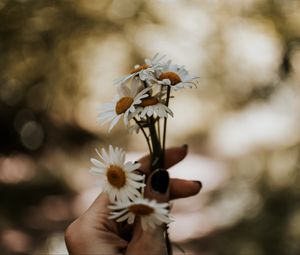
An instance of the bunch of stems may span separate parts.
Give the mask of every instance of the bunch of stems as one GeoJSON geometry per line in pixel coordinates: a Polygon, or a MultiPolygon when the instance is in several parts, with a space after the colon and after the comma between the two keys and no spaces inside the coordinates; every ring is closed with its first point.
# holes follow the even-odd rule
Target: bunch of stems
{"type": "MultiPolygon", "coordinates": [[[[148,147],[151,158],[151,172],[157,169],[162,169],[166,170],[165,167],[165,149],[166,139],[167,121],[167,117],[163,118],[163,132],[161,137],[161,118],[157,117],[156,118],[152,116],[150,117],[146,116],[146,119],[139,120],[134,117],[134,120],[141,130],[147,142],[148,147]]],[[[168,255],[172,255],[172,250],[168,232],[168,224],[165,227],[165,237],[168,255]]],[[[167,89],[165,104],[168,108],[169,104],[171,88],[168,85],[167,87],[163,87],[160,89],[167,89]]],[[[147,83],[144,83],[144,86],[147,87],[147,83]]]]}
{"type": "MultiPolygon", "coordinates": [[[[143,119],[139,120],[135,117],[133,118],[136,123],[139,127],[143,134],[146,140],[151,158],[151,172],[159,168],[165,169],[165,164],[164,160],[166,139],[167,121],[167,117],[163,118],[163,132],[161,136],[161,118],[157,117],[152,117],[154,116],[149,117],[146,115],[143,119]]],[[[167,90],[165,104],[168,108],[170,96],[170,86],[161,88],[167,90]]],[[[146,88],[147,85],[144,83],[146,88]]]]}

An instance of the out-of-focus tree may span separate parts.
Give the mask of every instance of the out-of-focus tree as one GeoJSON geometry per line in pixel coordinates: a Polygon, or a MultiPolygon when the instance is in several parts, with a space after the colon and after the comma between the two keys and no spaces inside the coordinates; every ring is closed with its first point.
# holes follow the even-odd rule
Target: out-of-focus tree
{"type": "MultiPolygon", "coordinates": [[[[190,226],[199,223],[199,228],[189,235],[183,236],[190,229],[171,229],[185,250],[193,254],[299,254],[300,232],[299,181],[300,107],[300,68],[300,30],[300,5],[299,1],[252,0],[242,1],[154,0],[148,1],[124,0],[0,0],[0,218],[0,249],[2,254],[35,254],[58,251],[54,248],[63,242],[62,235],[65,228],[90,202],[90,189],[94,184],[88,173],[88,158],[92,156],[93,147],[116,143],[131,150],[143,150],[139,138],[131,138],[118,126],[111,136],[106,136],[106,127],[98,126],[96,105],[112,97],[113,80],[129,70],[132,65],[158,52],[165,53],[176,62],[185,64],[195,74],[200,76],[198,90],[175,94],[177,101],[173,106],[176,117],[169,122],[168,144],[189,143],[191,151],[209,160],[222,162],[224,179],[214,187],[209,181],[203,178],[204,192],[192,200],[175,202],[174,215],[191,213],[193,217],[183,217],[186,224],[178,219],[179,224],[190,226]]],[[[220,172],[215,171],[213,179],[218,179],[220,172]]]]}

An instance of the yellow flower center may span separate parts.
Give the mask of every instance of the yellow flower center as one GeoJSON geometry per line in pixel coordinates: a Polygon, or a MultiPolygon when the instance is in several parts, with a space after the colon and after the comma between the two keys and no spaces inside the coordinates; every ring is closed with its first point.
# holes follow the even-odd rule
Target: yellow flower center
{"type": "Polygon", "coordinates": [[[130,74],[132,74],[138,72],[142,70],[144,70],[150,67],[149,65],[145,64],[141,65],[140,65],[132,70],[131,70],[130,74]]]}
{"type": "Polygon", "coordinates": [[[108,182],[113,186],[117,188],[120,188],[124,186],[126,182],[126,178],[125,173],[121,167],[114,165],[110,165],[108,169],[106,174],[108,182]]]}
{"type": "Polygon", "coordinates": [[[175,85],[181,82],[182,81],[179,75],[174,72],[164,72],[159,76],[159,80],[169,79],[171,83],[171,85],[175,85]]]}
{"type": "Polygon", "coordinates": [[[133,98],[129,97],[124,97],[120,99],[116,104],[115,110],[118,115],[123,113],[127,111],[126,110],[130,107],[133,102],[133,98]]]}
{"type": "Polygon", "coordinates": [[[159,101],[157,98],[153,97],[148,97],[141,100],[142,101],[139,105],[143,107],[149,106],[152,105],[156,105],[159,101]]]}
{"type": "Polygon", "coordinates": [[[138,216],[146,216],[151,214],[154,213],[154,209],[153,208],[143,204],[135,204],[137,205],[133,205],[129,206],[128,210],[138,216]]]}

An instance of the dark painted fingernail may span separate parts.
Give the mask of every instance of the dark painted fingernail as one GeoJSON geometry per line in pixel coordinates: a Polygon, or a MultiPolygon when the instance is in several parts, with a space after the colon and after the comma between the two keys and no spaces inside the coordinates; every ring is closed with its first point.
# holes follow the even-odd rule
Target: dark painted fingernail
{"type": "Polygon", "coordinates": [[[152,190],[159,193],[164,194],[167,192],[169,183],[169,175],[167,171],[162,169],[158,169],[152,174],[151,179],[151,184],[152,190]]]}
{"type": "Polygon", "coordinates": [[[188,144],[183,144],[182,147],[183,148],[186,150],[188,149],[188,144]]]}

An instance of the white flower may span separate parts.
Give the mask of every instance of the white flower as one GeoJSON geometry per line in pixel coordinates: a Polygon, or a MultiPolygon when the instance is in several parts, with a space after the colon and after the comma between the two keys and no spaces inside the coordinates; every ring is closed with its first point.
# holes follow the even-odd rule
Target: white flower
{"type": "Polygon", "coordinates": [[[134,113],[136,109],[135,105],[140,104],[142,99],[148,96],[146,93],[151,89],[147,88],[139,92],[140,88],[140,81],[137,79],[133,79],[131,85],[130,89],[126,86],[118,86],[118,94],[112,102],[103,104],[98,119],[101,124],[106,124],[104,123],[110,122],[109,133],[114,126],[115,126],[122,116],[124,116],[124,122],[126,126],[127,126],[130,119],[128,114],[134,113]]]}
{"type": "Polygon", "coordinates": [[[172,90],[176,91],[183,88],[191,88],[196,87],[198,77],[193,76],[189,75],[188,71],[182,66],[174,65],[172,65],[170,61],[161,69],[156,71],[157,83],[161,85],[165,85],[170,86],[172,90]]]}
{"type": "Polygon", "coordinates": [[[135,76],[138,76],[142,81],[151,80],[154,78],[154,72],[157,71],[162,68],[164,64],[161,63],[162,59],[166,56],[161,56],[157,53],[153,58],[149,59],[145,59],[145,63],[141,65],[135,65],[133,70],[129,73],[131,74],[126,75],[115,81],[115,84],[123,84],[131,78],[135,76]]]}
{"type": "Polygon", "coordinates": [[[100,154],[96,148],[96,151],[100,158],[100,161],[91,157],[91,161],[94,166],[95,167],[91,167],[90,172],[97,175],[105,175],[106,179],[104,190],[107,192],[111,202],[120,201],[124,202],[129,201],[129,199],[133,200],[137,197],[140,197],[141,195],[138,189],[142,188],[146,185],[142,181],[144,180],[144,176],[139,175],[133,172],[133,171],[138,169],[140,167],[140,163],[125,162],[125,152],[117,147],[114,149],[110,144],[108,154],[103,148],[100,154]]]}
{"type": "Polygon", "coordinates": [[[157,116],[161,118],[165,118],[168,117],[168,114],[172,116],[173,118],[173,112],[164,104],[159,96],[149,96],[145,98],[144,98],[140,101],[143,101],[138,105],[136,110],[134,114],[136,117],[136,115],[140,117],[140,118],[144,118],[146,116],[150,117],[154,115],[155,116],[157,116]]]}
{"type": "Polygon", "coordinates": [[[132,202],[123,203],[121,202],[114,205],[109,206],[109,209],[113,210],[109,219],[114,219],[118,222],[121,222],[127,220],[128,223],[131,224],[133,223],[136,216],[139,216],[141,219],[141,223],[143,230],[147,230],[149,227],[154,228],[164,223],[169,224],[171,221],[168,215],[168,211],[169,203],[158,203],[154,200],[149,200],[145,198],[138,198],[132,202]]]}

